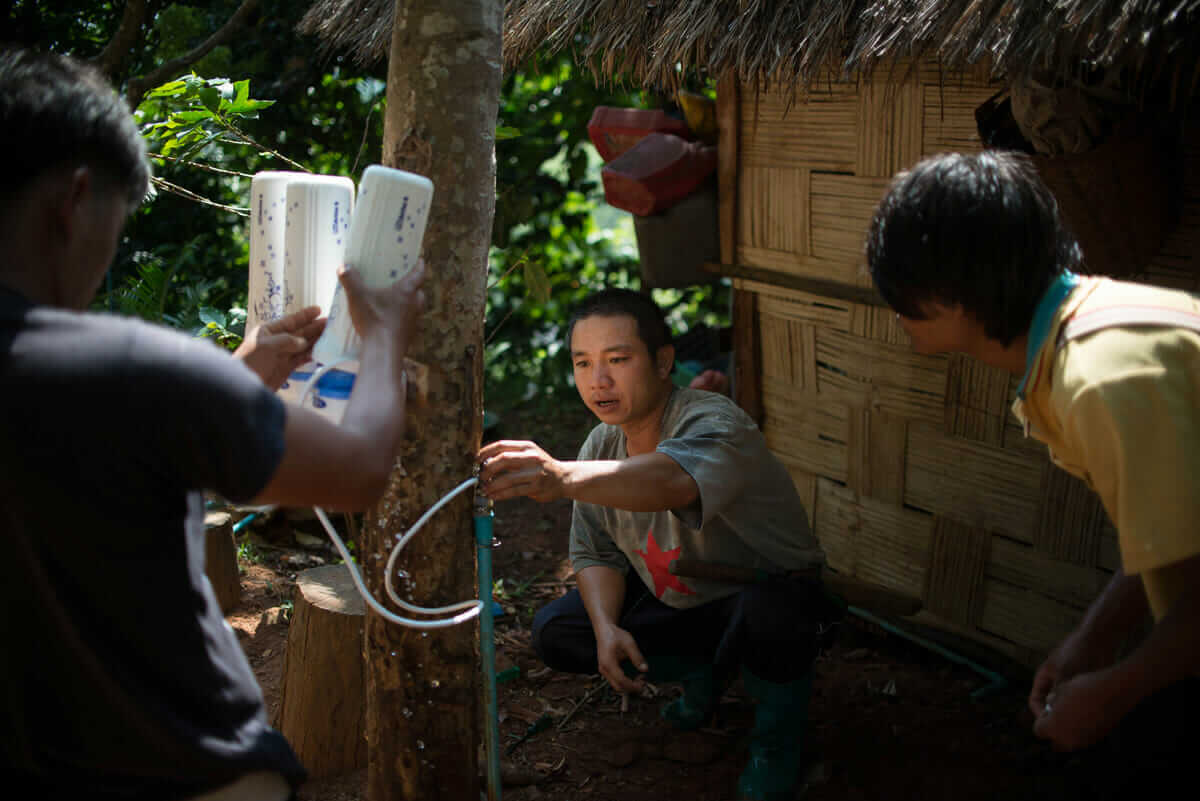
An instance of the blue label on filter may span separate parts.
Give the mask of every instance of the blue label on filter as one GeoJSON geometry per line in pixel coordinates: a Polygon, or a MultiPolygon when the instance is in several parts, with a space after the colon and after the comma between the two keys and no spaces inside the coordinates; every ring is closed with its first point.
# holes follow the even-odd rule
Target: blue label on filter
{"type": "MultiPolygon", "coordinates": [[[[315,391],[312,395],[312,403],[315,408],[325,408],[327,404],[323,399],[334,400],[348,400],[352,392],[356,377],[354,373],[337,369],[333,369],[326,373],[318,380],[315,391]]],[[[289,389],[292,382],[303,385],[310,381],[315,372],[308,370],[297,370],[292,372],[279,389],[289,389]]]]}
{"type": "MultiPolygon", "coordinates": [[[[289,377],[290,380],[300,383],[305,383],[309,381],[313,375],[312,371],[295,370],[291,373],[289,377]]],[[[280,388],[285,389],[290,386],[289,381],[286,379],[280,388]]]]}
{"type": "Polygon", "coordinates": [[[354,373],[337,369],[332,369],[318,380],[316,392],[319,395],[332,400],[345,400],[350,397],[356,377],[354,373]]]}

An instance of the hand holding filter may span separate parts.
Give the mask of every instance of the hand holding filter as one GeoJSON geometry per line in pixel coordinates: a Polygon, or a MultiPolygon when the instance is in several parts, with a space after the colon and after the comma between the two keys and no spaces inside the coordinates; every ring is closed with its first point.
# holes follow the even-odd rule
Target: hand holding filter
{"type": "MultiPolygon", "coordinates": [[[[358,203],[350,225],[345,256],[346,264],[358,270],[368,288],[376,289],[388,286],[414,267],[419,257],[434,185],[424,176],[373,164],[365,170],[359,185],[358,203]]],[[[314,359],[326,365],[358,358],[361,342],[351,321],[343,288],[339,284],[335,291],[325,332],[314,348],[314,359]]]]}

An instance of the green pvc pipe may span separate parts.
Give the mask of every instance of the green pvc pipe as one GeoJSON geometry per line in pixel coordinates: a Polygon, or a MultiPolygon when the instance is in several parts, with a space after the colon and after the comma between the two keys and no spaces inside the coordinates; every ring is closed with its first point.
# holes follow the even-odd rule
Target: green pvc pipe
{"type": "Polygon", "coordinates": [[[976,699],[1007,688],[1009,682],[1003,676],[982,666],[975,662],[930,640],[911,633],[891,624],[871,613],[858,607],[849,606],[847,611],[889,632],[940,655],[953,662],[967,667],[988,679],[991,683],[972,691],[971,698],[976,699]]]}
{"type": "Polygon", "coordinates": [[[476,539],[479,591],[482,609],[479,615],[480,627],[480,647],[486,711],[484,739],[487,762],[487,801],[501,801],[501,791],[497,686],[492,588],[493,582],[492,575],[493,517],[491,501],[477,491],[475,496],[474,515],[474,530],[476,539]]]}

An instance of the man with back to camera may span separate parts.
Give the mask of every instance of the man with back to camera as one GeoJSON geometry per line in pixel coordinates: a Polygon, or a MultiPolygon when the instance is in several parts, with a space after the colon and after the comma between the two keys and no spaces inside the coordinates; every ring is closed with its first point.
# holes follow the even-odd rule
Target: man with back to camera
{"type": "Polygon", "coordinates": [[[663,709],[663,716],[683,730],[699,728],[710,718],[725,682],[740,665],[745,688],[757,703],[748,763],[738,782],[739,799],[790,799],[798,784],[814,661],[824,633],[839,612],[817,579],[824,559],[789,474],[769,450],[755,422],[724,395],[672,385],[674,349],[662,312],[648,296],[630,290],[606,290],[587,298],[573,314],[566,335],[580,397],[599,420],[574,461],[556,461],[533,442],[499,441],[482,448],[480,478],[489,497],[498,500],[528,495],[541,503],[566,496],[574,501],[569,553],[579,586],[536,613],[532,642],[541,659],[553,669],[579,673],[600,672],[618,693],[639,692],[645,680],[684,682],[684,695],[663,709]],[[765,583],[744,586],[673,575],[669,567],[674,558],[730,564],[774,573],[765,583]]]}
{"type": "Polygon", "coordinates": [[[897,314],[918,353],[961,352],[1022,377],[1014,410],[1030,435],[1048,444],[1053,462],[1089,483],[1118,529],[1122,565],[1075,629],[1037,669],[1029,699],[1036,734],[1064,750],[1081,749],[1103,741],[1123,773],[1106,772],[1096,786],[1107,795],[1146,791],[1147,783],[1183,769],[1196,751],[1195,716],[1200,710],[1200,511],[1200,298],[1183,292],[1077,274],[1084,254],[1060,217],[1056,201],[1025,155],[990,151],[975,155],[947,154],[928,159],[896,177],[873,217],[865,249],[874,283],[897,314]],[[1117,653],[1146,621],[1148,611],[1154,617],[1151,632],[1126,655],[1117,653]]]}
{"type": "Polygon", "coordinates": [[[0,198],[0,523],[6,555],[0,562],[0,694],[0,767],[9,781],[36,798],[287,799],[305,775],[284,738],[268,726],[261,691],[204,574],[203,489],[255,504],[318,505],[354,511],[371,505],[386,487],[403,427],[406,383],[402,362],[422,303],[422,268],[385,290],[369,291],[353,269],[341,275],[354,322],[365,343],[356,388],[340,428],[308,410],[284,406],[262,379],[278,383],[311,345],[321,326],[311,309],[250,334],[237,360],[210,343],[140,322],[84,312],[110,264],[126,217],[145,195],[149,177],[144,145],[127,106],[97,72],[66,57],[0,49],[0,143],[11,158],[0,198]]]}

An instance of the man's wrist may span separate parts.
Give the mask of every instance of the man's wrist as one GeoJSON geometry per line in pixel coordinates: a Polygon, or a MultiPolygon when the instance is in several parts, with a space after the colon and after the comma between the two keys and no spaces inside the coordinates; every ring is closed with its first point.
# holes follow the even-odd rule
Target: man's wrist
{"type": "Polygon", "coordinates": [[[559,470],[561,492],[564,498],[572,500],[578,500],[575,494],[581,484],[581,475],[578,462],[555,460],[559,470]]]}
{"type": "Polygon", "coordinates": [[[616,627],[615,621],[609,620],[602,620],[598,621],[593,621],[593,632],[595,639],[599,642],[603,639],[611,636],[616,627]]]}

